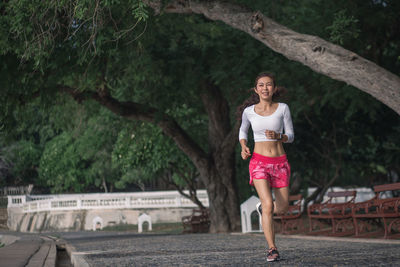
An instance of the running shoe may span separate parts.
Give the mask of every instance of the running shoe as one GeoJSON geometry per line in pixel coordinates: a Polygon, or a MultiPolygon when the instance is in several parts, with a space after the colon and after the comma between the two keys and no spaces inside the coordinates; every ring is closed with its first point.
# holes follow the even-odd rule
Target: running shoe
{"type": "Polygon", "coordinates": [[[268,249],[267,254],[267,262],[279,261],[280,259],[279,253],[277,249],[278,248],[273,247],[273,248],[268,249]]]}

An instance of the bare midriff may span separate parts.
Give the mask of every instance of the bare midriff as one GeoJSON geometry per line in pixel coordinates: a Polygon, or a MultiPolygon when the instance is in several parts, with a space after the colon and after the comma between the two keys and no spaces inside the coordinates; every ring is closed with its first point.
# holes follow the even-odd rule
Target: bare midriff
{"type": "Polygon", "coordinates": [[[285,153],[283,146],[281,141],[264,141],[260,142],[255,142],[254,151],[254,153],[269,157],[278,157],[284,155],[285,153]]]}

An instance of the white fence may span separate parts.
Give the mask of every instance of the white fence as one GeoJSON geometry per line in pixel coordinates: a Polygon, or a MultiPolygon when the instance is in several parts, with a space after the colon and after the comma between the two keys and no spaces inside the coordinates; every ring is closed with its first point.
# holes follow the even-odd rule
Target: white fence
{"type": "MultiPolygon", "coordinates": [[[[8,196],[8,208],[19,207],[24,213],[41,211],[64,210],[100,209],[112,208],[129,209],[154,208],[173,208],[171,207],[193,208],[197,207],[192,201],[180,195],[178,191],[157,191],[155,192],[119,193],[104,193],[82,194],[46,195],[24,195],[8,196]]],[[[374,192],[369,188],[349,188],[331,187],[328,191],[334,191],[357,190],[356,202],[361,202],[369,199],[374,196],[374,192]]],[[[209,207],[209,200],[206,190],[197,190],[197,196],[204,206],[209,207]]],[[[342,199],[337,198],[333,202],[342,202],[347,201],[347,197],[342,199]]],[[[309,188],[308,195],[310,195],[316,188],[309,188]]],[[[328,198],[325,195],[324,201],[328,198]]]]}
{"type": "MultiPolygon", "coordinates": [[[[157,191],[154,192],[120,193],[105,193],[83,194],[49,195],[40,195],[28,196],[24,195],[14,196],[8,196],[8,208],[20,207],[24,213],[43,211],[68,210],[97,209],[112,209],[110,208],[127,209],[156,208],[194,208],[198,206],[190,200],[180,195],[178,191],[157,191]]],[[[209,200],[206,190],[197,190],[197,196],[204,206],[209,207],[209,200]]]]}
{"type": "Polygon", "coordinates": [[[17,195],[30,194],[33,188],[33,184],[29,184],[28,186],[6,186],[2,188],[0,188],[0,196],[17,195]]]}

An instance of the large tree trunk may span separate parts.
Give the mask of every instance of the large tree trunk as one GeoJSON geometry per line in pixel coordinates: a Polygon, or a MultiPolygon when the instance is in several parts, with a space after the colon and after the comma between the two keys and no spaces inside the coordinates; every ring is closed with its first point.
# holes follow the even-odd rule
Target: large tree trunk
{"type": "Polygon", "coordinates": [[[208,176],[210,179],[206,185],[210,200],[211,222],[212,220],[211,232],[218,232],[226,231],[226,225],[228,225],[230,230],[234,231],[240,229],[240,221],[239,204],[235,178],[235,163],[234,148],[237,142],[233,137],[237,135],[237,124],[232,128],[230,122],[230,117],[229,106],[218,87],[206,80],[203,85],[203,91],[201,96],[203,104],[208,115],[209,164],[206,173],[201,173],[201,175],[208,176]]]}
{"type": "Polygon", "coordinates": [[[227,232],[240,230],[240,221],[239,206],[235,184],[235,161],[234,155],[235,147],[237,143],[238,123],[232,128],[230,125],[228,104],[219,91],[219,89],[211,84],[205,83],[202,98],[207,112],[209,116],[209,128],[208,126],[210,151],[207,153],[184,131],[174,119],[166,114],[160,116],[160,112],[153,108],[133,102],[121,102],[112,97],[103,87],[95,92],[83,92],[67,86],[60,85],[59,90],[69,94],[78,102],[91,99],[96,101],[117,115],[133,120],[138,120],[150,122],[160,127],[164,133],[172,139],[176,144],[191,160],[200,174],[200,176],[207,190],[210,202],[211,232],[227,232]]]}
{"type": "Polygon", "coordinates": [[[206,171],[203,175],[213,181],[206,185],[210,203],[209,210],[210,208],[210,215],[211,225],[210,232],[216,233],[217,232],[221,232],[238,231],[240,228],[240,216],[238,208],[238,203],[237,194],[234,189],[234,180],[232,176],[233,165],[225,170],[228,172],[221,175],[220,172],[224,169],[217,170],[216,166],[210,166],[210,169],[206,171]]]}
{"type": "MultiPolygon", "coordinates": [[[[201,14],[211,20],[219,20],[234,28],[238,29],[247,33],[254,38],[260,41],[268,47],[290,59],[301,63],[309,67],[314,71],[320,73],[337,80],[345,82],[371,95],[395,111],[400,115],[400,78],[370,61],[365,59],[358,55],[339,46],[328,42],[318,37],[295,32],[277,23],[259,12],[252,11],[244,7],[226,2],[216,1],[203,1],[175,0],[169,2],[163,8],[163,12],[174,13],[194,13],[201,14]]],[[[145,2],[158,13],[161,11],[161,0],[146,0],[145,2]]]]}

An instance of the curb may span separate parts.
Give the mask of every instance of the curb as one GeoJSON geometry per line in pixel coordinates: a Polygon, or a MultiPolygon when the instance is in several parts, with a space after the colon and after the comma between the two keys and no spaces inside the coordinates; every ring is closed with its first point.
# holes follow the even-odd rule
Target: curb
{"type": "Polygon", "coordinates": [[[84,255],[78,252],[76,252],[76,248],[69,244],[65,242],[65,247],[66,251],[69,256],[71,260],[72,265],[75,267],[90,267],[89,263],[85,260],[84,255]]]}
{"type": "Polygon", "coordinates": [[[40,236],[40,237],[44,242],[44,244],[46,244],[41,247],[41,250],[45,250],[46,256],[43,265],[45,267],[52,267],[56,266],[57,252],[55,240],[46,236],[40,236]],[[46,251],[47,250],[42,248],[43,247],[44,247],[47,246],[48,248],[47,253],[46,251]]]}
{"type": "Polygon", "coordinates": [[[6,246],[10,245],[20,239],[21,238],[13,235],[8,235],[0,234],[0,243],[4,244],[4,246],[6,246]]]}

